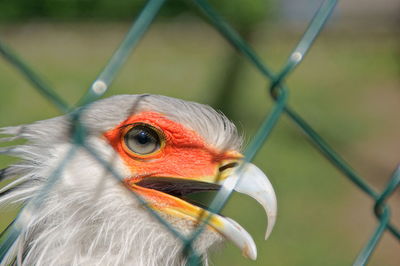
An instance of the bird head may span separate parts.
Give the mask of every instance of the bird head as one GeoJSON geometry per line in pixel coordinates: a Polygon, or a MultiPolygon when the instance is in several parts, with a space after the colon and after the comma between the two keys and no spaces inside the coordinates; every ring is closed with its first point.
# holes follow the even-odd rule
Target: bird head
{"type": "MultiPolygon", "coordinates": [[[[240,248],[245,256],[255,260],[257,254],[255,244],[251,236],[234,220],[213,212],[186,197],[192,193],[233,188],[256,199],[266,210],[268,221],[266,239],[271,232],[276,218],[276,198],[272,186],[263,172],[253,164],[243,162],[243,156],[240,152],[242,140],[233,124],[222,114],[205,105],[156,95],[119,95],[95,102],[81,111],[80,121],[86,133],[83,144],[90,149],[79,148],[59,172],[53,187],[45,196],[41,205],[35,214],[30,213],[24,222],[27,229],[24,237],[26,258],[36,263],[42,249],[56,249],[60,260],[59,249],[54,247],[78,245],[74,250],[80,254],[80,261],[90,261],[97,254],[96,249],[102,249],[104,254],[115,256],[110,249],[123,249],[124,253],[117,255],[122,263],[137,253],[131,249],[140,249],[141,255],[157,246],[158,253],[167,254],[182,247],[182,243],[151,215],[143,204],[163,218],[176,230],[184,236],[189,236],[200,223],[207,221],[205,232],[194,244],[195,250],[204,255],[211,246],[227,238],[240,248]],[[142,200],[132,197],[132,192],[142,200]],[[104,166],[105,161],[113,170],[104,166]]],[[[1,132],[30,140],[28,144],[9,149],[8,153],[16,155],[24,159],[23,163],[11,166],[4,171],[8,177],[17,175],[22,176],[8,186],[14,190],[0,199],[0,203],[15,201],[29,202],[33,198],[43,193],[43,189],[74,144],[73,138],[75,127],[68,115],[23,126],[6,128],[1,132]]],[[[155,264],[168,261],[164,258],[152,259],[155,264]]],[[[151,264],[148,259],[143,265],[151,264]]]]}

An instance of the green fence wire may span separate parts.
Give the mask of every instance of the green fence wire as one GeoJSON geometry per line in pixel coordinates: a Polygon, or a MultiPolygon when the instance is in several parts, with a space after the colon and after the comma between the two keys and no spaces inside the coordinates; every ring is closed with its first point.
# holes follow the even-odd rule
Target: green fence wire
{"type": "MultiPolygon", "coordinates": [[[[287,104],[289,89],[285,84],[285,80],[288,76],[301,62],[333,11],[338,0],[325,0],[315,14],[303,36],[290,54],[282,70],[274,74],[245,40],[227,23],[221,17],[206,0],[191,0],[194,4],[229,43],[261,73],[269,84],[268,88],[272,97],[276,102],[270,114],[266,116],[262,124],[245,151],[245,161],[251,161],[268,137],[282,115],[287,115],[305,134],[314,145],[317,150],[335,166],[355,185],[373,199],[375,203],[373,211],[378,221],[377,227],[355,260],[354,265],[365,265],[371,256],[383,234],[387,230],[400,240],[400,231],[390,223],[390,208],[385,202],[400,185],[400,165],[394,172],[385,189],[381,192],[376,191],[337,153],[326,142],[308,123],[287,104]]],[[[62,164],[57,167],[37,198],[27,204],[19,214],[19,219],[15,219],[2,234],[3,241],[0,246],[0,262],[9,249],[22,231],[24,226],[23,219],[26,214],[33,211],[40,206],[42,200],[55,183],[59,175],[68,161],[72,158],[77,147],[85,148],[96,159],[116,178],[121,180],[108,162],[102,160],[96,153],[85,141],[86,132],[85,125],[80,123],[80,118],[86,107],[105,93],[123,65],[149,27],[166,0],[149,0],[133,24],[123,41],[101,73],[82,97],[76,106],[84,106],[77,111],[60,97],[39,76],[0,41],[0,53],[6,60],[22,73],[40,93],[55,105],[61,112],[70,114],[74,126],[73,135],[74,147],[66,156],[62,164]]],[[[200,258],[192,248],[192,244],[203,231],[211,215],[204,220],[190,236],[183,236],[151,209],[146,208],[176,236],[182,240],[184,245],[183,253],[188,257],[188,265],[197,265],[201,263],[200,258]]],[[[233,188],[228,189],[222,189],[217,193],[210,206],[211,213],[219,213],[229,199],[233,188]]],[[[133,193],[131,194],[147,207],[145,200],[133,193]]],[[[240,167],[238,171],[240,181],[240,167]]]]}

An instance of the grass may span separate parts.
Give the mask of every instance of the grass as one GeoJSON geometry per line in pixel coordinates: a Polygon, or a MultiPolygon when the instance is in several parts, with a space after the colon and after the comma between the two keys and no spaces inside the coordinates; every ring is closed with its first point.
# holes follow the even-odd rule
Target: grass
{"type": "MultiPolygon", "coordinates": [[[[239,250],[230,244],[215,253],[211,258],[215,265],[350,265],[376,226],[372,211],[372,202],[328,163],[309,143],[302,134],[286,117],[282,117],[277,127],[258,154],[255,161],[269,176],[276,189],[279,203],[279,214],[276,228],[268,242],[263,240],[266,223],[262,209],[253,200],[236,194],[224,209],[224,214],[235,219],[246,228],[255,239],[259,254],[257,261],[252,262],[242,257],[239,250]]],[[[300,113],[375,187],[382,188],[398,160],[400,127],[398,123],[400,84],[398,76],[398,40],[396,34],[364,35],[347,35],[331,30],[321,36],[303,63],[287,81],[291,91],[290,104],[300,113]]],[[[118,77],[107,95],[127,93],[156,93],[206,103],[213,102],[218,81],[225,71],[225,60],[232,49],[207,25],[197,21],[160,23],[153,26],[118,77]]],[[[76,102],[104,65],[130,25],[124,24],[72,24],[28,23],[28,24],[0,26],[1,38],[14,49],[71,103],[76,102]]],[[[12,68],[5,61],[0,61],[0,126],[15,125],[57,116],[59,112],[40,95],[12,68]]],[[[266,91],[267,83],[255,69],[247,64],[237,87],[231,90],[235,97],[232,103],[239,127],[249,139],[273,104],[266,91]]],[[[273,69],[278,71],[298,38],[298,33],[283,32],[277,25],[274,30],[266,31],[261,28],[254,33],[254,44],[259,53],[273,69]]],[[[400,259],[399,242],[387,234],[371,260],[371,265],[396,265],[400,259]]],[[[399,224],[399,197],[395,195],[391,201],[394,211],[393,223],[399,224]]],[[[0,225],[4,228],[12,214],[2,211],[0,225]]],[[[6,166],[12,159],[2,157],[0,167],[6,166]]]]}

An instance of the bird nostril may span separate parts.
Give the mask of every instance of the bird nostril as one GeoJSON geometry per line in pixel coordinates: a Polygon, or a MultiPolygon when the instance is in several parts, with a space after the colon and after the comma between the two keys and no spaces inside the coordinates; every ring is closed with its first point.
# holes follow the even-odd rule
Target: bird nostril
{"type": "Polygon", "coordinates": [[[219,168],[219,172],[222,172],[227,169],[236,167],[237,165],[238,167],[238,163],[236,162],[233,162],[229,163],[220,167],[219,168]]]}

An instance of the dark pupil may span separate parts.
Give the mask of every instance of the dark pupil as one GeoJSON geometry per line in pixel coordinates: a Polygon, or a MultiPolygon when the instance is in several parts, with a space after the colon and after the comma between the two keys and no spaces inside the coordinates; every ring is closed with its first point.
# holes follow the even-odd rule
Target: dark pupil
{"type": "Polygon", "coordinates": [[[130,150],[136,153],[145,155],[153,152],[160,148],[160,139],[156,131],[150,128],[143,126],[139,125],[134,127],[125,135],[124,140],[126,144],[130,150]]]}
{"type": "Polygon", "coordinates": [[[135,137],[135,138],[138,143],[143,145],[148,143],[151,142],[151,139],[147,132],[142,131],[138,133],[135,137]]]}

